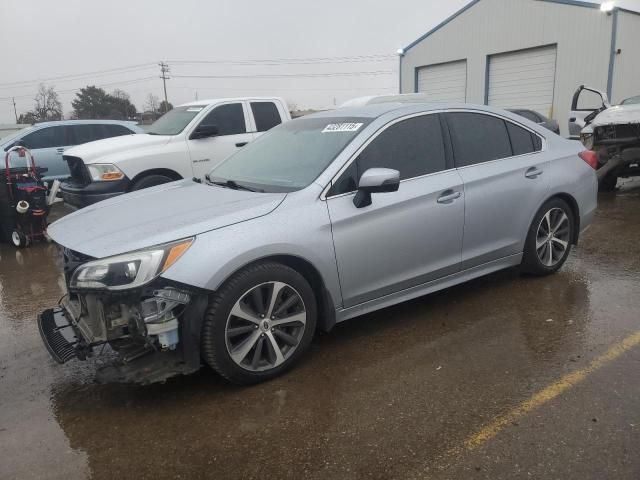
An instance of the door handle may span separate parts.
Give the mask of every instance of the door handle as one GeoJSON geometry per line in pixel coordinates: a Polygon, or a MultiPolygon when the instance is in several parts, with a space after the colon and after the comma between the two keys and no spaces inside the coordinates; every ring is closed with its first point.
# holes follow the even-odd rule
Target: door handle
{"type": "Polygon", "coordinates": [[[533,167],[528,169],[525,173],[525,177],[530,179],[534,179],[541,175],[542,175],[543,171],[535,167],[533,167]]]}
{"type": "Polygon", "coordinates": [[[574,122],[576,121],[576,117],[571,117],[570,119],[569,117],[569,122],[574,122]]]}
{"type": "Polygon", "coordinates": [[[248,142],[238,142],[240,143],[236,143],[235,146],[239,148],[244,146],[248,144],[248,142]]]}
{"type": "Polygon", "coordinates": [[[64,148],[57,148],[56,152],[57,150],[57,154],[58,153],[60,154],[64,152],[64,148]]]}
{"type": "Polygon", "coordinates": [[[438,197],[437,202],[437,203],[444,204],[450,203],[452,202],[461,196],[461,192],[457,191],[450,190],[446,190],[438,197]]]}

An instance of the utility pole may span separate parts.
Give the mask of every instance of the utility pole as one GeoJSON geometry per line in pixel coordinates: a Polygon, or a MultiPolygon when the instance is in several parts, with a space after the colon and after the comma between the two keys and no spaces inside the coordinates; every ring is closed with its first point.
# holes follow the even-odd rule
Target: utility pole
{"type": "Polygon", "coordinates": [[[170,77],[166,76],[170,71],[168,64],[167,64],[163,61],[162,61],[158,64],[161,68],[161,74],[160,78],[163,80],[164,96],[165,103],[164,106],[164,112],[165,114],[168,110],[168,102],[167,95],[166,82],[170,77]]]}
{"type": "Polygon", "coordinates": [[[15,97],[12,97],[13,106],[14,108],[14,112],[16,123],[17,125],[18,123],[18,117],[16,107],[15,97]]]}

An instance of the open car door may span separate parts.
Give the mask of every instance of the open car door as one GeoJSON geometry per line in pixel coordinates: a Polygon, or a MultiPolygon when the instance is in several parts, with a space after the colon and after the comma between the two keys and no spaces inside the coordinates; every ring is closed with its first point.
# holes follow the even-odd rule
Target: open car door
{"type": "Polygon", "coordinates": [[[599,113],[611,106],[607,94],[599,90],[581,85],[576,91],[573,96],[569,118],[569,137],[572,139],[579,139],[581,130],[599,113]]]}

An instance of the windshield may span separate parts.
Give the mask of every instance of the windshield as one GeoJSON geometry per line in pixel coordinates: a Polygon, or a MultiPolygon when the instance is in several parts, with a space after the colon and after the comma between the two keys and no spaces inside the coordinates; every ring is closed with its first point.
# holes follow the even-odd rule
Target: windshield
{"type": "Polygon", "coordinates": [[[634,104],[640,104],[640,95],[638,96],[636,96],[625,99],[621,102],[621,105],[634,104]]]}
{"type": "Polygon", "coordinates": [[[209,177],[212,182],[222,183],[227,182],[260,191],[269,192],[288,192],[301,189],[313,182],[347,145],[372,119],[366,118],[330,118],[324,117],[293,120],[274,128],[240,150],[210,172],[209,177]]]}
{"type": "Polygon", "coordinates": [[[191,122],[195,116],[205,108],[205,106],[198,106],[192,105],[173,108],[173,109],[166,113],[153,123],[147,130],[147,134],[158,135],[176,135],[183,131],[186,126],[191,122]]]}

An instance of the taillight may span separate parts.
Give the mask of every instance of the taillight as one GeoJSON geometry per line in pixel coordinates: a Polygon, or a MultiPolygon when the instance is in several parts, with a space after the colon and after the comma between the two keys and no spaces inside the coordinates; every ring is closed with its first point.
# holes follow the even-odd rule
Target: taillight
{"type": "Polygon", "coordinates": [[[586,150],[579,153],[578,156],[584,161],[591,167],[594,169],[597,169],[598,162],[597,153],[591,150],[586,150]]]}

